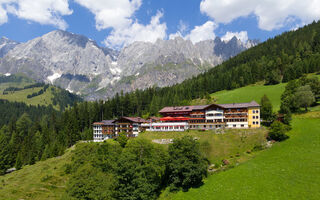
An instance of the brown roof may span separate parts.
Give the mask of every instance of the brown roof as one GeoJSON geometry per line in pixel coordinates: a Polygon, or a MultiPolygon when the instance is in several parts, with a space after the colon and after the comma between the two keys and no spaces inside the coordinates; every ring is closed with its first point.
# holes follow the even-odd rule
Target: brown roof
{"type": "Polygon", "coordinates": [[[189,112],[197,110],[201,110],[205,109],[210,106],[212,105],[216,105],[216,106],[228,109],[229,108],[241,108],[256,107],[260,107],[260,106],[257,102],[253,101],[249,103],[243,103],[225,104],[216,104],[204,105],[186,106],[185,106],[165,107],[160,110],[159,113],[172,112],[178,112],[180,111],[189,112]]]}
{"type": "Polygon", "coordinates": [[[176,112],[180,111],[191,112],[193,110],[193,106],[175,106],[173,107],[165,107],[163,108],[159,111],[160,113],[165,112],[176,112]]]}
{"type": "Polygon", "coordinates": [[[251,103],[240,103],[224,104],[217,104],[220,105],[222,107],[227,109],[232,108],[243,108],[256,107],[260,107],[260,105],[256,102],[254,101],[249,102],[251,103]]]}
{"type": "Polygon", "coordinates": [[[92,124],[97,125],[110,125],[108,126],[113,125],[114,125],[115,120],[104,120],[100,122],[95,122],[92,124]]]}
{"type": "Polygon", "coordinates": [[[126,119],[133,122],[138,123],[148,123],[148,121],[140,117],[123,117],[117,120],[123,119],[126,119]]]}
{"type": "Polygon", "coordinates": [[[165,112],[177,112],[179,111],[190,112],[194,110],[202,110],[209,106],[210,105],[197,105],[193,106],[182,106],[166,107],[163,108],[159,111],[160,113],[165,112]]]}
{"type": "Polygon", "coordinates": [[[156,121],[160,121],[160,117],[151,116],[153,117],[149,117],[148,120],[151,120],[149,119],[156,121]]]}

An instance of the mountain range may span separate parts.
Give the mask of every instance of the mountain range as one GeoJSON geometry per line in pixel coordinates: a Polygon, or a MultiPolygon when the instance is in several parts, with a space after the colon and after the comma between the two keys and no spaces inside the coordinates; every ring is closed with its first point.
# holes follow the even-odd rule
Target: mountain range
{"type": "Polygon", "coordinates": [[[45,82],[54,84],[82,96],[87,100],[105,99],[113,96],[121,91],[128,92],[138,89],[143,89],[154,86],[163,87],[179,83],[186,79],[204,72],[228,59],[249,48],[256,45],[257,41],[249,40],[245,43],[234,37],[228,41],[224,41],[217,37],[213,40],[206,40],[193,44],[190,40],[186,40],[180,37],[176,37],[175,39],[165,40],[158,39],[155,43],[137,41],[125,47],[120,50],[116,50],[100,46],[94,41],[84,36],[60,30],[56,30],[48,33],[42,36],[23,43],[19,43],[5,38],[1,38],[0,43],[0,73],[5,74],[23,73],[39,82],[45,82]]]}

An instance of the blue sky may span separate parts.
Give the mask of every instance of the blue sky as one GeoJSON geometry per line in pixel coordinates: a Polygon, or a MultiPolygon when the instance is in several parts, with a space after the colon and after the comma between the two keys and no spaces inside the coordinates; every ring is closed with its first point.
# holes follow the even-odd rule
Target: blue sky
{"type": "Polygon", "coordinates": [[[0,35],[20,42],[24,42],[54,30],[61,29],[86,36],[97,41],[101,45],[116,48],[120,48],[135,41],[145,41],[154,42],[157,38],[166,39],[180,36],[195,42],[207,39],[213,39],[218,36],[226,40],[236,36],[243,41],[250,39],[258,39],[262,41],[286,31],[295,29],[320,18],[320,1],[314,0],[306,0],[302,1],[294,0],[271,0],[267,1],[245,0],[160,0],[49,0],[45,1],[39,0],[6,0],[4,4],[0,0],[0,35]]]}

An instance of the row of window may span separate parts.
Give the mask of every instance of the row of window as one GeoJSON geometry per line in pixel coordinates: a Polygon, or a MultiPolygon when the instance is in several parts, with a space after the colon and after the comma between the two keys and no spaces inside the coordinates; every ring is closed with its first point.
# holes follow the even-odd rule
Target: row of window
{"type": "Polygon", "coordinates": [[[251,112],[255,113],[259,113],[259,110],[254,110],[251,112]]]}
{"type": "Polygon", "coordinates": [[[259,121],[253,121],[253,125],[254,124],[258,125],[259,123],[259,121]]]}
{"type": "Polygon", "coordinates": [[[102,138],[104,136],[101,134],[94,134],[94,137],[97,138],[102,138]]]}
{"type": "Polygon", "coordinates": [[[259,119],[259,116],[253,116],[253,119],[259,119]]]}
{"type": "Polygon", "coordinates": [[[166,129],[164,130],[173,129],[185,129],[185,127],[183,126],[166,126],[162,127],[156,126],[157,127],[152,127],[152,129],[158,129],[156,130],[166,129]]]}
{"type": "Polygon", "coordinates": [[[195,128],[199,129],[204,128],[211,128],[209,129],[216,128],[220,128],[223,126],[221,125],[190,125],[190,128],[195,128]]]}
{"type": "Polygon", "coordinates": [[[218,113],[214,114],[207,114],[206,116],[210,117],[217,116],[223,116],[223,114],[221,113],[218,113]]]}

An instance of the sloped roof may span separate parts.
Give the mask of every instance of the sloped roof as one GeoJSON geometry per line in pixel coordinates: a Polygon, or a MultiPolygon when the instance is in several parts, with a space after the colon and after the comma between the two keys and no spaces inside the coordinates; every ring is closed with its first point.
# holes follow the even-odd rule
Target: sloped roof
{"type": "Polygon", "coordinates": [[[240,103],[224,104],[217,104],[220,105],[222,107],[227,109],[232,108],[243,108],[256,107],[260,107],[260,106],[256,101],[252,101],[249,103],[240,103]]]}
{"type": "Polygon", "coordinates": [[[104,120],[101,122],[105,124],[103,125],[114,125],[115,120],[104,120]]]}
{"type": "Polygon", "coordinates": [[[148,123],[148,121],[140,117],[123,117],[117,120],[123,119],[126,119],[133,122],[138,123],[148,123]]]}
{"type": "Polygon", "coordinates": [[[162,108],[159,112],[161,113],[162,112],[177,112],[181,111],[190,112],[194,110],[202,110],[211,105],[196,105],[194,106],[182,106],[166,107],[162,108]]]}
{"type": "Polygon", "coordinates": [[[257,102],[253,101],[249,102],[251,103],[242,103],[224,104],[216,104],[204,105],[186,106],[185,106],[165,107],[160,110],[159,113],[172,112],[189,112],[197,110],[202,110],[207,108],[213,105],[215,105],[219,107],[227,109],[232,108],[241,108],[256,107],[260,107],[260,106],[257,102]]]}
{"type": "Polygon", "coordinates": [[[173,107],[166,107],[162,108],[159,112],[161,113],[162,112],[177,112],[181,111],[190,112],[193,110],[193,106],[175,106],[173,107]]]}
{"type": "Polygon", "coordinates": [[[103,120],[100,122],[95,122],[92,124],[97,125],[114,125],[115,120],[103,120]]]}
{"type": "Polygon", "coordinates": [[[160,117],[159,117],[151,116],[153,117],[149,117],[148,120],[150,120],[159,121],[160,119],[160,117]]]}

